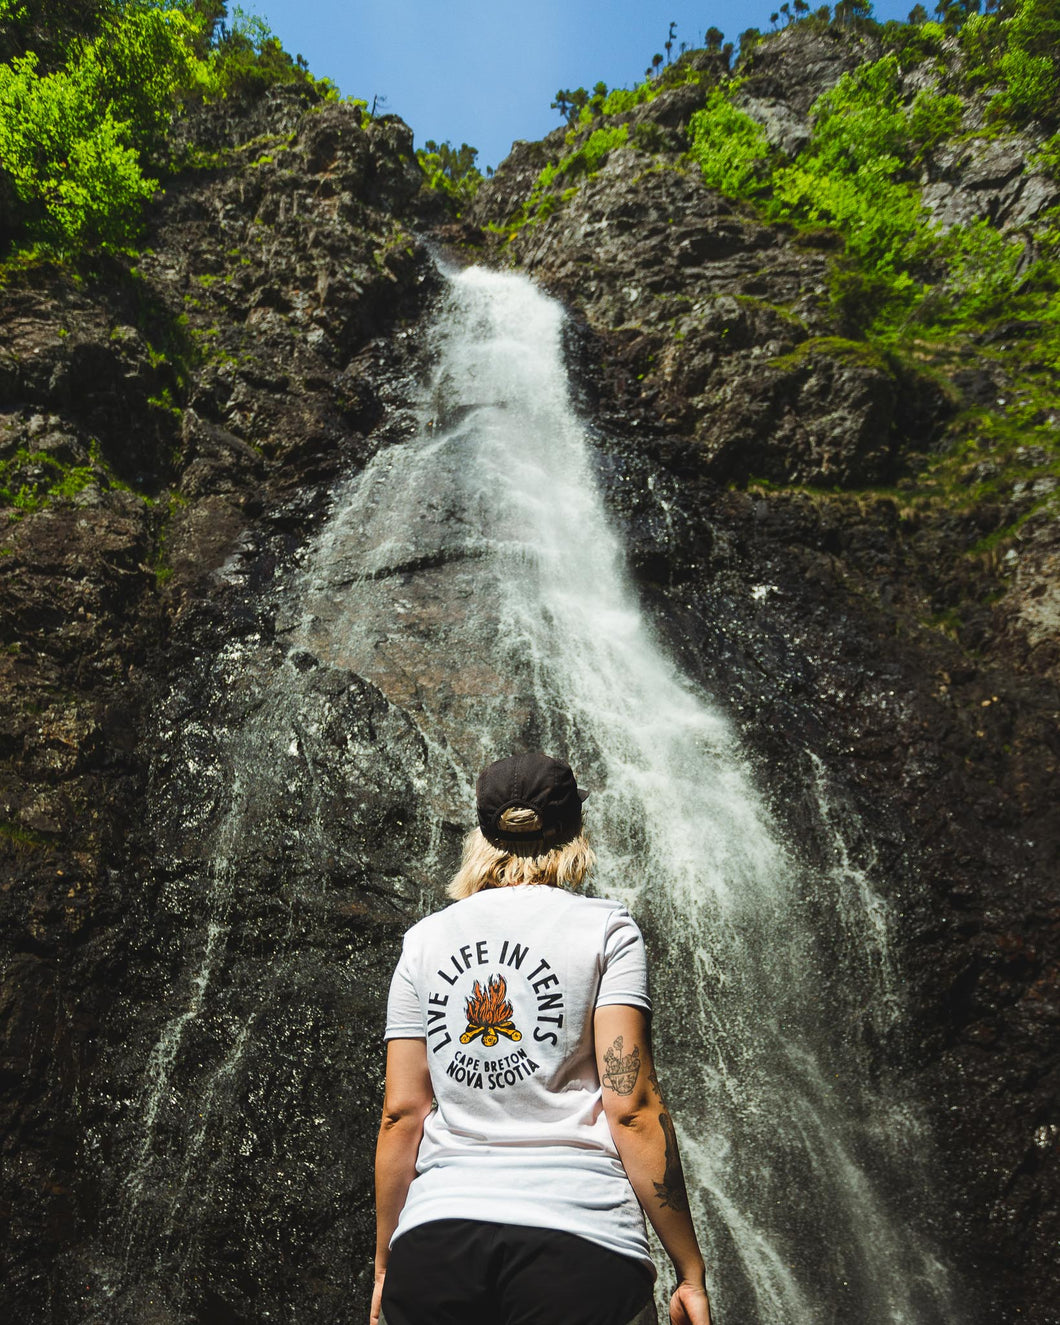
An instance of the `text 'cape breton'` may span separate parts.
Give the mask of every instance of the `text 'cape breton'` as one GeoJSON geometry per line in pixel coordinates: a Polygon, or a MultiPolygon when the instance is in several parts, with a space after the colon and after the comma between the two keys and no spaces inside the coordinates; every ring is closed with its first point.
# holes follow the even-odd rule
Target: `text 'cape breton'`
{"type": "Polygon", "coordinates": [[[571,1232],[651,1266],[642,1213],[619,1159],[603,1109],[593,1045],[593,1013],[598,1006],[626,1004],[650,1010],[643,939],[625,907],[611,900],[581,897],[543,884],[484,890],[418,922],[407,934],[390,989],[386,1038],[425,1038],[436,1106],[426,1121],[413,1182],[395,1236],[433,1219],[462,1218],[553,1228],[571,1232]]]}

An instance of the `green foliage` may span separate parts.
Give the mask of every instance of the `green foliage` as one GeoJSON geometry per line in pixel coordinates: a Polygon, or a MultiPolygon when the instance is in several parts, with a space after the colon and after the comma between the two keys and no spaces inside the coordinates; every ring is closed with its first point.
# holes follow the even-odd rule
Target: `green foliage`
{"type": "Polygon", "coordinates": [[[594,130],[579,148],[563,157],[558,162],[543,169],[535,184],[531,197],[549,192],[557,181],[574,179],[580,176],[591,177],[599,168],[603,160],[609,152],[626,144],[628,137],[628,126],[622,125],[612,128],[594,130]]]}
{"type": "Polygon", "coordinates": [[[848,252],[835,260],[830,266],[828,291],[831,308],[841,328],[847,336],[864,336],[873,325],[879,324],[885,311],[893,311],[896,302],[893,273],[872,270],[848,252]]]}
{"type": "Polygon", "coordinates": [[[70,42],[96,37],[114,5],[113,0],[0,0],[0,61],[7,61],[32,51],[38,55],[42,72],[50,72],[64,63],[70,42]]]}
{"type": "Polygon", "coordinates": [[[588,103],[589,95],[585,88],[578,88],[574,90],[561,89],[557,91],[555,99],[551,104],[550,109],[556,109],[572,126],[577,122],[581,111],[588,103]]]}
{"type": "MultiPolygon", "coordinates": [[[[767,217],[809,227],[832,226],[845,240],[845,256],[833,264],[830,289],[834,311],[849,334],[873,333],[885,340],[906,335],[912,326],[932,326],[942,331],[968,327],[996,314],[1025,285],[1030,299],[1047,286],[1058,266],[1051,257],[1024,273],[1024,243],[1004,237],[984,221],[953,227],[943,235],[923,206],[915,181],[923,155],[961,129],[960,97],[921,90],[911,102],[904,101],[899,56],[893,52],[844,76],[813,108],[815,126],[808,146],[791,162],[770,151],[762,129],[731,103],[728,92],[718,89],[691,122],[691,152],[709,186],[755,203],[767,217]]],[[[1060,154],[1050,139],[1041,155],[1047,163],[1060,154]]]]}
{"type": "Polygon", "coordinates": [[[602,110],[604,114],[609,116],[627,112],[658,95],[658,88],[653,80],[646,79],[632,89],[615,89],[609,93],[603,104],[602,110]]]}
{"type": "Polygon", "coordinates": [[[926,150],[954,133],[961,123],[961,101],[957,95],[941,95],[922,89],[908,107],[904,104],[900,64],[897,56],[891,53],[880,60],[862,66],[844,76],[833,90],[818,99],[813,109],[815,125],[811,152],[825,170],[854,171],[868,169],[894,179],[908,172],[909,164],[918,162],[926,150]]]}
{"type": "Polygon", "coordinates": [[[1019,125],[1033,119],[1055,120],[1060,107],[1060,0],[1022,0],[1014,5],[1011,17],[1002,21],[1006,46],[999,59],[998,67],[1005,86],[991,104],[991,113],[1019,125]]]}
{"type": "Polygon", "coordinates": [[[760,29],[751,26],[739,35],[739,44],[741,59],[749,56],[761,43],[763,38],[760,29]]]}
{"type": "Polygon", "coordinates": [[[931,150],[960,130],[963,110],[961,98],[955,94],[940,95],[923,88],[918,92],[906,114],[910,135],[910,144],[915,148],[914,161],[918,162],[931,150]]]}
{"type": "Polygon", "coordinates": [[[183,99],[255,94],[276,83],[304,83],[328,99],[338,95],[329,81],[313,79],[302,59],[287,54],[262,20],[237,9],[231,26],[226,26],[224,0],[0,0],[0,50],[7,58],[0,65],[0,244],[43,245],[55,252],[70,253],[87,246],[119,247],[133,239],[144,200],[151,196],[167,166],[165,142],[173,114],[183,99]]]}
{"type": "Polygon", "coordinates": [[[329,80],[313,78],[302,55],[291,57],[263,19],[236,6],[231,25],[222,29],[222,35],[211,52],[205,73],[207,94],[213,96],[259,95],[273,85],[300,84],[310,86],[327,99],[338,99],[338,90],[329,80]]]}
{"type": "Polygon", "coordinates": [[[158,185],[143,172],[140,154],[160,146],[179,90],[191,83],[196,62],[194,44],[199,31],[196,21],[182,10],[132,6],[112,13],[93,40],[72,40],[66,65],[44,73],[33,51],[0,65],[0,163],[21,206],[22,235],[65,252],[91,242],[117,246],[131,238],[142,203],[158,185]]]}
{"type": "Polygon", "coordinates": [[[746,114],[733,105],[727,93],[716,88],[710,95],[704,108],[694,113],[689,124],[690,154],[700,167],[707,185],[731,196],[755,196],[768,177],[769,146],[764,130],[746,114]]]}
{"type": "Polygon", "coordinates": [[[661,125],[650,121],[635,124],[632,139],[632,146],[639,151],[652,154],[665,150],[667,143],[667,134],[661,125]]]}
{"type": "MultiPolygon", "coordinates": [[[[583,128],[589,126],[604,114],[604,107],[609,94],[606,84],[598,81],[594,86],[592,95],[587,97],[577,114],[577,125],[583,128]]],[[[579,89],[579,93],[584,90],[579,89]]]]}
{"type": "MultiPolygon", "coordinates": [[[[993,361],[1003,386],[996,404],[959,410],[959,398],[950,391],[956,414],[945,441],[939,439],[904,489],[914,503],[973,506],[989,502],[1014,514],[972,550],[995,556],[1037,511],[1060,511],[1060,449],[1054,424],[1060,363],[1060,210],[1035,218],[1033,262],[1024,236],[1006,236],[985,220],[941,229],[922,205],[918,183],[924,159],[941,144],[962,134],[962,103],[956,88],[999,88],[993,112],[1017,121],[1021,115],[1049,122],[1049,80],[1033,83],[1045,67],[1031,62],[1024,85],[1014,77],[1012,28],[1015,18],[1043,7],[1016,3],[985,17],[949,12],[950,32],[924,21],[915,41],[898,42],[887,34],[888,56],[852,72],[815,105],[811,141],[791,160],[769,149],[763,131],[731,103],[733,87],[716,91],[691,124],[692,154],[710,185],[752,205],[765,217],[797,226],[820,248],[820,226],[830,227],[843,244],[829,264],[829,297],[844,342],[805,342],[790,360],[826,347],[831,355],[877,352],[948,382],[953,367],[971,359],[993,361]],[[900,72],[920,57],[938,64],[940,89],[905,96],[900,72]],[[964,63],[953,61],[955,29],[964,63]]],[[[1051,135],[1028,165],[1060,175],[1060,134],[1051,135]]],[[[1052,63],[1053,52],[1033,51],[1026,42],[1019,57],[1052,63]]]]}
{"type": "Polygon", "coordinates": [[[471,203],[484,177],[475,165],[478,150],[463,142],[458,150],[447,141],[440,144],[428,139],[423,149],[416,151],[417,159],[427,178],[427,186],[446,195],[462,206],[471,203]]]}
{"type": "Polygon", "coordinates": [[[111,107],[93,105],[84,95],[82,78],[62,72],[39,76],[36,57],[31,54],[0,66],[0,161],[24,210],[24,227],[28,237],[66,250],[87,242],[119,243],[130,236],[141,202],[152,193],[157,183],[143,176],[135,148],[129,143],[128,125],[115,119],[111,107]]]}
{"type": "Polygon", "coordinates": [[[1055,180],[1060,180],[1060,132],[1053,135],[1044,142],[1039,150],[1030,157],[1028,163],[1032,169],[1037,170],[1055,180]]]}
{"type": "Polygon", "coordinates": [[[814,226],[833,225],[845,235],[849,251],[878,271],[891,273],[895,297],[902,295],[914,281],[905,268],[921,256],[921,241],[929,220],[913,188],[892,181],[886,163],[862,165],[848,174],[839,170],[827,171],[811,158],[804,164],[798,163],[777,170],[773,177],[773,193],[768,205],[769,213],[779,219],[794,219],[814,226]]]}
{"type": "Polygon", "coordinates": [[[609,92],[603,84],[598,83],[594,89],[594,96],[591,105],[595,105],[599,96],[599,115],[610,116],[626,113],[637,106],[651,101],[670,88],[703,82],[704,74],[690,65],[687,61],[679,60],[661,71],[658,77],[646,76],[644,80],[630,89],[615,89],[609,92]],[[601,89],[605,95],[600,97],[601,89]]]}
{"type": "Polygon", "coordinates": [[[201,30],[198,20],[178,7],[151,8],[129,5],[118,22],[107,24],[101,37],[81,49],[70,73],[79,82],[81,94],[96,105],[105,105],[115,121],[124,125],[132,145],[145,153],[160,149],[179,92],[194,86],[201,77],[195,49],[201,30]]]}
{"type": "Polygon", "coordinates": [[[783,368],[796,368],[818,357],[824,358],[855,366],[887,369],[889,365],[887,356],[879,350],[863,341],[836,336],[811,337],[803,341],[791,352],[770,360],[771,366],[783,368]]]}
{"type": "Polygon", "coordinates": [[[820,98],[814,107],[815,127],[809,147],[794,163],[774,167],[766,210],[777,219],[792,219],[812,225],[833,225],[845,235],[849,251],[876,275],[890,279],[892,302],[906,309],[918,285],[916,274],[931,247],[933,228],[910,179],[911,169],[927,149],[960,125],[960,98],[921,91],[910,106],[903,105],[900,66],[894,54],[846,74],[832,91],[820,98]]]}
{"type": "Polygon", "coordinates": [[[73,498],[89,484],[100,480],[100,473],[92,466],[75,466],[65,465],[46,453],[20,449],[9,459],[0,463],[0,507],[9,508],[16,519],[32,511],[38,510],[56,500],[73,498]]]}
{"type": "Polygon", "coordinates": [[[17,852],[23,852],[43,848],[49,845],[49,839],[43,834],[26,829],[22,825],[9,821],[0,821],[0,837],[9,844],[9,848],[17,852]]]}
{"type": "MultiPolygon", "coordinates": [[[[931,379],[955,412],[944,437],[927,438],[915,472],[899,485],[910,503],[975,506],[987,502],[1010,515],[973,550],[994,555],[1036,511],[1060,511],[1060,446],[1056,431],[1056,384],[1060,379],[1060,207],[1039,215],[1015,237],[982,220],[943,229],[923,204],[919,181],[942,145],[1005,133],[1005,126],[1042,125],[1048,133],[1027,168],[1060,177],[1060,0],[991,0],[983,14],[975,0],[951,0],[936,7],[937,23],[918,5],[907,23],[874,24],[868,5],[842,0],[832,13],[792,1],[772,18],[870,33],[879,39],[885,55],[850,72],[812,107],[812,137],[792,158],[770,148],[765,130],[735,104],[741,81],[735,77],[712,89],[689,125],[689,154],[707,184],[794,231],[794,242],[828,254],[827,293],[839,338],[805,341],[784,361],[794,365],[813,353],[885,366],[900,380],[931,379]],[[962,409],[952,372],[969,361],[992,361],[999,387],[997,402],[962,409]],[[992,125],[984,131],[978,110],[986,101],[992,125]]],[[[570,132],[570,154],[543,170],[515,225],[541,220],[563,204],[582,172],[589,174],[609,116],[621,116],[658,95],[668,77],[682,77],[680,60],[632,89],[617,89],[592,106],[588,94],[573,119],[579,131],[592,124],[597,133],[570,132]]],[[[772,40],[751,30],[740,39],[745,69],[754,69],[757,46],[772,40]]],[[[632,145],[644,151],[656,142],[650,121],[631,130],[632,145]]]]}
{"type": "Polygon", "coordinates": [[[1060,115],[1060,0],[1002,0],[990,14],[967,13],[969,6],[951,8],[944,17],[948,31],[957,33],[963,60],[962,80],[970,88],[986,87],[996,90],[988,109],[992,119],[1019,126],[1035,120],[1053,124],[1060,115]]]}
{"type": "MultiPolygon", "coordinates": [[[[985,221],[976,221],[952,228],[939,240],[936,251],[944,264],[945,276],[941,286],[945,299],[942,310],[933,320],[981,321],[998,312],[1018,288],[1018,276],[1024,253],[1022,240],[1006,238],[985,221]]],[[[938,305],[938,291],[925,295],[925,308],[938,305]]]]}

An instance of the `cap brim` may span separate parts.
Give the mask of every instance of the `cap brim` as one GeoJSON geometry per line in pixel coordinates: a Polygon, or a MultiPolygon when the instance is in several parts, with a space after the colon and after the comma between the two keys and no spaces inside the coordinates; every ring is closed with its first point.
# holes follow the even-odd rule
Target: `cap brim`
{"type": "Polygon", "coordinates": [[[590,793],[587,789],[579,788],[577,790],[577,794],[580,800],[583,801],[589,797],[590,793]]]}

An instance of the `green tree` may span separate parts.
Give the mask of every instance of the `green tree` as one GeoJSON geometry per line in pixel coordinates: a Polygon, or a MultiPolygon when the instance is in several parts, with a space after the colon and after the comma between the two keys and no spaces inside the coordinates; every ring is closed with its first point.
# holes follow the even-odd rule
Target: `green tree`
{"type": "Polygon", "coordinates": [[[551,103],[550,108],[558,111],[561,116],[569,121],[570,117],[571,99],[569,90],[560,90],[555,94],[555,98],[551,103]]]}
{"type": "Polygon", "coordinates": [[[33,51],[38,58],[40,73],[47,74],[64,65],[71,42],[80,39],[92,39],[98,35],[105,21],[113,12],[114,0],[0,0],[0,60],[5,62],[33,51]]]}
{"type": "Polygon", "coordinates": [[[592,94],[580,116],[582,120],[588,119],[590,121],[600,117],[604,112],[605,105],[609,92],[606,83],[599,80],[593,87],[592,94]]]}
{"type": "Polygon", "coordinates": [[[178,92],[193,86],[198,72],[195,45],[201,29],[193,9],[190,16],[177,8],[130,7],[119,22],[109,23],[100,37],[82,52],[75,66],[83,94],[98,104],[105,105],[117,122],[124,123],[130,143],[146,152],[160,146],[171,119],[178,92]]]}
{"type": "Polygon", "coordinates": [[[194,11],[145,5],[114,6],[94,38],[86,39],[78,28],[67,40],[67,64],[47,72],[34,51],[0,65],[0,162],[10,190],[18,200],[20,228],[24,237],[65,251],[90,243],[118,244],[128,239],[135,229],[142,202],[154,192],[158,182],[143,172],[141,153],[160,144],[180,91],[194,81],[200,20],[194,11]]]}
{"type": "Polygon", "coordinates": [[[337,89],[326,79],[314,79],[301,55],[293,57],[285,50],[264,19],[255,14],[249,14],[237,6],[234,10],[231,23],[221,22],[210,62],[216,95],[259,95],[270,87],[281,84],[304,84],[312,86],[327,98],[337,96],[337,89]]]}
{"type": "Polygon", "coordinates": [[[939,20],[948,31],[955,32],[971,17],[978,14],[981,8],[980,0],[940,0],[936,5],[935,12],[939,20]]]}
{"type": "Polygon", "coordinates": [[[447,141],[440,144],[432,140],[427,140],[423,149],[417,152],[417,159],[427,178],[428,185],[450,197],[460,204],[466,204],[471,201],[484,178],[476,165],[478,150],[464,142],[456,149],[447,141]]]}
{"type": "Polygon", "coordinates": [[[835,21],[843,26],[855,28],[861,28],[872,20],[872,5],[861,0],[837,0],[834,6],[834,15],[835,21]]]}
{"type": "Polygon", "coordinates": [[[991,115],[1020,124],[1036,119],[1051,124],[1060,119],[1060,0],[1016,0],[999,8],[1005,48],[998,61],[998,70],[1006,87],[990,106],[991,115]]]}

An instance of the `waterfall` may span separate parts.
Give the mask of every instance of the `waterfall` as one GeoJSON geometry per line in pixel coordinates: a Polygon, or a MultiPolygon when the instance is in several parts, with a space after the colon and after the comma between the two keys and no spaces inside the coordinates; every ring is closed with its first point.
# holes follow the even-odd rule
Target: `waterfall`
{"type": "MultiPolygon", "coordinates": [[[[656,1055],[681,1138],[692,1202],[720,1320],[758,1325],[845,1325],[862,1320],[927,1325],[956,1320],[945,1269],[917,1228],[928,1173],[916,1116],[875,1060],[873,1046],[893,1035],[901,1009],[887,906],[845,845],[843,818],[822,766],[805,759],[826,861],[810,866],[783,840],[722,713],[667,658],[637,602],[597,486],[584,425],[571,405],[562,351],[563,311],[523,277],[472,269],[453,275],[433,333],[434,365],[413,437],[385,448],[336,491],[332,513],[293,574],[274,590],[275,636],[246,635],[213,664],[207,689],[214,719],[197,775],[187,698],[176,693],[161,723],[172,723],[184,782],[210,803],[210,814],[165,788],[176,774],[161,764],[154,774],[164,838],[182,862],[162,891],[179,924],[169,949],[173,995],[130,1110],[137,1120],[119,1217],[123,1261],[107,1281],[116,1296],[148,1241],[155,1284],[194,1258],[203,1153],[246,1144],[267,1165],[255,1119],[213,1121],[247,1064],[248,1044],[268,1038],[270,987],[317,957],[299,950],[300,916],[325,912],[344,872],[412,916],[439,904],[457,825],[473,822],[473,779],[484,762],[527,747],[567,758],[590,793],[586,817],[601,862],[594,888],[626,902],[643,924],[652,956],[656,1055]],[[244,879],[263,858],[284,881],[284,900],[251,938],[236,932],[244,879]],[[267,964],[252,980],[230,953],[259,943],[267,964]],[[397,835],[413,865],[401,872],[378,844],[397,835]],[[178,1063],[198,1054],[206,1064],[192,1086],[179,1084],[178,1063]]],[[[366,1090],[357,1127],[370,1134],[377,1104],[366,1090]]],[[[349,941],[344,955],[358,971],[368,949],[349,941]]]]}

